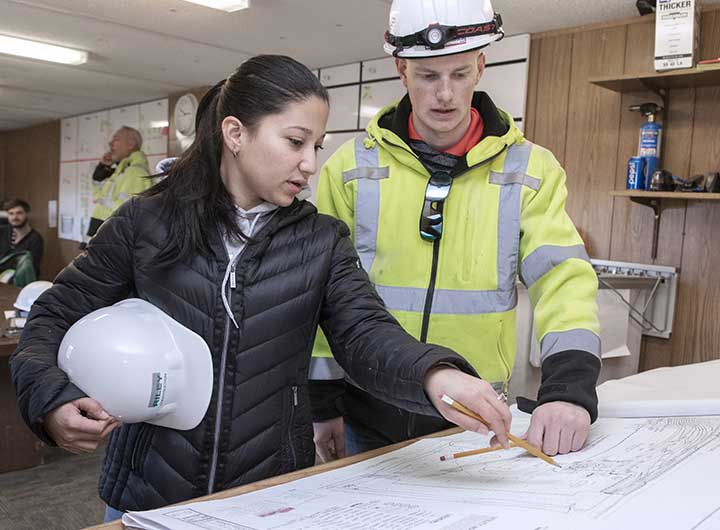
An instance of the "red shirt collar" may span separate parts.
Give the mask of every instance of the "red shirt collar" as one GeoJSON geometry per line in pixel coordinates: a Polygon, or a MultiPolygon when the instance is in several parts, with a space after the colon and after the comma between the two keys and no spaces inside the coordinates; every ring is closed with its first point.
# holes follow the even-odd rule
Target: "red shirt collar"
{"type": "MultiPolygon", "coordinates": [[[[470,109],[471,120],[470,124],[466,132],[459,142],[449,148],[444,150],[443,152],[457,156],[463,156],[481,140],[484,127],[484,123],[482,117],[474,107],[470,109]]],[[[414,126],[411,112],[408,119],[408,132],[410,139],[424,141],[417,131],[414,126]]]]}

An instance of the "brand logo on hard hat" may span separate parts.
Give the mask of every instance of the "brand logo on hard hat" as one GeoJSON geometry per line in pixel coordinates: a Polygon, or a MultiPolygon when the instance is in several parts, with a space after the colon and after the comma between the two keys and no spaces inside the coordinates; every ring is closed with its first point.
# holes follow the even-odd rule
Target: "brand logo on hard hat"
{"type": "Polygon", "coordinates": [[[490,22],[479,24],[463,26],[457,28],[457,35],[461,37],[479,35],[495,33],[498,24],[494,21],[490,22]]]}
{"type": "Polygon", "coordinates": [[[163,403],[167,379],[167,373],[163,374],[156,372],[152,374],[151,394],[148,406],[150,408],[154,408],[159,406],[163,403]]]}

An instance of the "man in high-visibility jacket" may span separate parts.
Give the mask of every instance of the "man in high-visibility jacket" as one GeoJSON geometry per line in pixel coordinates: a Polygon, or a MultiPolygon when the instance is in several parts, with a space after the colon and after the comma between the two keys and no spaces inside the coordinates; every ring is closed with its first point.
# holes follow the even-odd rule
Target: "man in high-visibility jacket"
{"type": "Polygon", "coordinates": [[[104,155],[96,167],[93,174],[93,198],[94,206],[87,232],[88,237],[92,237],[103,222],[122,204],[130,198],[150,188],[153,184],[152,180],[148,178],[149,170],[147,157],[141,149],[143,140],[140,132],[133,128],[124,125],[114,133],[108,145],[109,149],[104,155]]]}
{"type": "MultiPolygon", "coordinates": [[[[485,92],[473,92],[484,70],[485,58],[479,49],[502,37],[501,20],[487,0],[393,0],[385,49],[392,54],[408,95],[378,112],[364,135],[343,145],[321,170],[317,202],[320,211],[338,217],[350,226],[361,262],[387,306],[405,329],[423,341],[447,346],[462,354],[499,394],[506,393],[515,356],[516,280],[518,273],[529,292],[542,359],[542,381],[536,401],[520,400],[520,407],[533,412],[527,439],[550,455],[580,450],[598,411],[595,388],[601,365],[596,296],[597,280],[582,241],[565,210],[565,173],[551,152],[524,139],[510,115],[497,108],[485,92]]],[[[313,401],[316,450],[323,461],[373,448],[442,429],[447,425],[437,418],[413,415],[389,406],[346,381],[323,336],[318,334],[309,376],[313,401]]]]}

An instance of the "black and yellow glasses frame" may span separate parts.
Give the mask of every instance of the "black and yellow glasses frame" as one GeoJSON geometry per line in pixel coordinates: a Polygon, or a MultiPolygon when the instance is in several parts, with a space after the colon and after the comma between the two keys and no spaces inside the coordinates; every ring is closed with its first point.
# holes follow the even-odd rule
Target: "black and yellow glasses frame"
{"type": "Polygon", "coordinates": [[[434,242],[438,240],[442,237],[443,225],[443,208],[445,199],[448,197],[452,183],[452,176],[446,172],[439,171],[433,173],[427,185],[426,189],[424,202],[420,218],[420,236],[427,241],[434,242]]]}

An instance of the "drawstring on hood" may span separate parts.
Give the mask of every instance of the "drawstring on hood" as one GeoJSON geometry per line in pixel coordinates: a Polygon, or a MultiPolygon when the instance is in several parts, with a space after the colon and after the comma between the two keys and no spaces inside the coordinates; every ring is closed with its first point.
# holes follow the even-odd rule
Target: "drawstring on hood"
{"type": "MultiPolygon", "coordinates": [[[[243,233],[249,238],[258,230],[267,223],[279,207],[273,203],[264,202],[253,208],[246,210],[238,206],[236,208],[238,225],[243,233]]],[[[222,299],[225,310],[236,328],[239,327],[232,312],[227,295],[227,283],[231,278],[231,288],[235,288],[234,271],[236,263],[247,245],[247,240],[237,241],[232,240],[224,233],[224,242],[228,255],[229,261],[221,287],[222,299]]]]}

